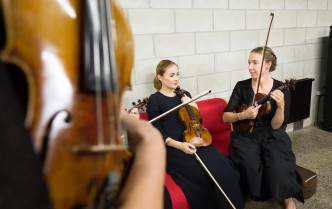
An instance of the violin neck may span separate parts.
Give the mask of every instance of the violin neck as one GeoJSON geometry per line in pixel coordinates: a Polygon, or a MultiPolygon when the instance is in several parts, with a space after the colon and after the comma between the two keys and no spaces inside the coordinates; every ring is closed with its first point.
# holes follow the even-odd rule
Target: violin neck
{"type": "Polygon", "coordinates": [[[189,105],[185,105],[185,107],[191,120],[196,120],[195,116],[190,106],[189,105]]]}
{"type": "MultiPolygon", "coordinates": [[[[270,99],[271,91],[269,94],[263,97],[256,102],[257,105],[263,104],[269,100],[270,99]]],[[[288,88],[286,87],[288,86],[284,85],[279,87],[276,89],[283,91],[288,88]]]]}
{"type": "Polygon", "coordinates": [[[84,40],[83,56],[84,56],[83,70],[81,88],[86,91],[93,92],[101,92],[103,93],[109,91],[116,92],[117,76],[115,72],[116,67],[112,37],[110,18],[111,16],[111,11],[109,1],[102,0],[94,1],[84,0],[85,4],[86,14],[84,20],[83,34],[84,40]]]}
{"type": "Polygon", "coordinates": [[[270,92],[269,94],[263,97],[256,102],[256,105],[258,105],[266,103],[270,98],[270,92]]]}

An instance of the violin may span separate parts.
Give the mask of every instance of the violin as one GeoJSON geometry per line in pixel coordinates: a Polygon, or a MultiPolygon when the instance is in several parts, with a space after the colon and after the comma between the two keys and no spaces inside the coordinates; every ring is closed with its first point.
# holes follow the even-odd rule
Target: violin
{"type": "MultiPolygon", "coordinates": [[[[200,120],[201,122],[201,117],[199,112],[198,109],[192,106],[188,105],[185,105],[181,107],[180,106],[178,115],[183,124],[185,125],[186,129],[184,132],[184,141],[185,141],[192,144],[196,147],[208,146],[212,141],[212,137],[208,130],[201,125],[200,120]]],[[[186,95],[184,95],[184,90],[180,89],[179,85],[173,92],[182,97],[186,95]]]]}
{"type": "Polygon", "coordinates": [[[130,88],[131,71],[133,63],[133,39],[129,25],[119,6],[112,0],[75,0],[67,1],[45,0],[1,0],[0,7],[3,11],[4,27],[6,33],[5,46],[0,52],[0,60],[14,69],[18,69],[25,75],[28,91],[27,113],[25,122],[30,133],[36,154],[40,157],[49,192],[55,209],[92,208],[100,207],[110,202],[115,205],[115,198],[121,188],[121,182],[124,176],[124,170],[131,155],[128,150],[126,140],[123,136],[124,129],[121,124],[120,117],[120,104],[124,91],[130,88]]]}
{"type": "MultiPolygon", "coordinates": [[[[261,93],[256,94],[255,96],[254,107],[258,105],[262,105],[259,109],[256,118],[262,118],[266,116],[270,113],[271,109],[270,97],[271,91],[270,93],[266,95],[261,93]]],[[[245,132],[249,130],[250,133],[252,133],[254,124],[255,123],[255,119],[247,119],[243,120],[240,120],[234,123],[238,131],[243,132],[245,132]]],[[[294,91],[295,87],[296,81],[297,80],[293,79],[288,80],[286,79],[284,83],[279,87],[277,89],[282,91],[289,90],[289,88],[293,89],[294,91]]],[[[243,104],[240,105],[235,107],[235,111],[236,113],[240,113],[249,108],[249,105],[243,104]]]]}

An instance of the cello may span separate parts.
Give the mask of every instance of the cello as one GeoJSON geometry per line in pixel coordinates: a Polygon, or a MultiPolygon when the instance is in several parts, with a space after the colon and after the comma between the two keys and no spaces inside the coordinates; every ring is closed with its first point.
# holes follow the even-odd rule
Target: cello
{"type": "Polygon", "coordinates": [[[27,0],[1,0],[1,7],[3,16],[5,32],[5,45],[0,54],[0,60],[13,68],[20,70],[24,74],[28,88],[28,98],[25,124],[30,133],[35,152],[40,158],[52,201],[55,209],[65,209],[85,207],[90,208],[100,207],[106,204],[106,198],[117,196],[125,166],[130,156],[124,136],[124,130],[120,122],[120,104],[123,93],[130,85],[130,75],[133,62],[133,39],[129,27],[119,7],[114,1],[104,0],[88,1],[76,0],[66,1],[44,0],[35,1],[27,0]],[[112,191],[104,197],[106,189],[112,191]],[[111,181],[106,185],[105,180],[111,181]]]}

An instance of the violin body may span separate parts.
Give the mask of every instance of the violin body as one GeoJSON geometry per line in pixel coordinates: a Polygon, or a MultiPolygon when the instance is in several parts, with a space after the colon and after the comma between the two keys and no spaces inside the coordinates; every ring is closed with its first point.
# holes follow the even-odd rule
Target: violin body
{"type": "Polygon", "coordinates": [[[1,0],[1,6],[4,16],[6,36],[5,48],[1,50],[0,57],[1,61],[21,70],[27,78],[29,99],[27,109],[26,124],[31,136],[36,154],[41,158],[43,169],[50,194],[55,209],[68,209],[86,206],[93,208],[96,202],[100,202],[100,195],[104,186],[105,179],[111,174],[121,178],[125,164],[129,157],[129,153],[126,149],[121,136],[123,131],[119,120],[119,109],[122,93],[127,88],[130,81],[130,73],[133,60],[133,47],[131,34],[129,28],[118,6],[112,0],[112,18],[119,22],[115,27],[118,39],[120,39],[115,46],[119,84],[113,84],[118,87],[116,91],[109,91],[101,95],[99,102],[96,102],[96,94],[82,90],[81,85],[81,77],[84,66],[83,28],[85,11],[85,7],[82,0],[57,1],[53,0],[1,0]],[[83,147],[101,147],[105,144],[115,146],[109,149],[113,151],[98,151],[79,149],[83,147]]]}
{"type": "MultiPolygon", "coordinates": [[[[200,120],[201,122],[201,117],[199,112],[198,109],[192,106],[188,105],[183,105],[179,110],[178,116],[181,121],[185,125],[186,129],[184,132],[184,141],[185,141],[192,144],[196,147],[208,146],[212,141],[212,137],[208,130],[201,125],[200,120]]],[[[181,97],[185,96],[184,94],[184,90],[180,89],[179,85],[174,91],[176,94],[181,96],[181,97]]]]}
{"type": "MultiPolygon", "coordinates": [[[[252,128],[254,125],[254,119],[243,119],[245,120],[240,120],[234,123],[233,123],[236,127],[237,130],[241,132],[245,132],[249,130],[250,130],[251,133],[253,129],[252,128]]],[[[236,106],[234,112],[239,113],[243,112],[244,111],[249,108],[249,105],[243,104],[236,106]]]]}
{"type": "Polygon", "coordinates": [[[201,125],[200,123],[201,117],[199,111],[194,107],[188,106],[190,105],[185,105],[179,109],[179,117],[183,124],[185,124],[186,128],[184,132],[184,141],[185,141],[192,144],[196,147],[208,146],[212,141],[212,137],[208,130],[201,125]]]}
{"type": "MultiPolygon", "coordinates": [[[[269,114],[271,110],[271,104],[269,100],[268,102],[269,97],[265,100],[262,99],[268,97],[264,94],[259,93],[255,95],[255,106],[259,105],[263,105],[259,108],[256,118],[261,118],[269,114]]],[[[246,120],[241,120],[234,123],[237,128],[237,130],[241,132],[245,132],[249,130],[250,134],[253,130],[253,128],[255,121],[255,119],[244,119],[246,120]]],[[[241,105],[235,107],[235,111],[236,113],[240,113],[244,111],[250,107],[250,106],[245,104],[241,104],[241,105]]]]}

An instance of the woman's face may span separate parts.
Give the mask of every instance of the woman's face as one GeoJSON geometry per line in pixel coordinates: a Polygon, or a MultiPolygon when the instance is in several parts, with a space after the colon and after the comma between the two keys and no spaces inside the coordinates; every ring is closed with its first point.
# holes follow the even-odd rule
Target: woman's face
{"type": "MultiPolygon", "coordinates": [[[[262,58],[262,54],[257,53],[255,52],[251,52],[249,56],[248,65],[249,72],[252,78],[258,78],[258,77],[261,67],[262,58]]],[[[263,65],[262,72],[262,76],[267,73],[269,73],[269,70],[271,66],[271,62],[266,63],[265,60],[263,65]]]]}
{"type": "Polygon", "coordinates": [[[175,65],[169,65],[171,66],[167,67],[163,75],[158,75],[158,79],[160,80],[162,84],[162,88],[174,89],[178,86],[179,82],[179,70],[177,66],[175,65]]]}

